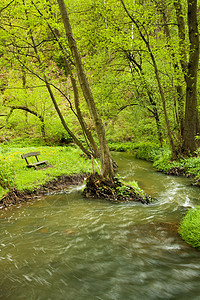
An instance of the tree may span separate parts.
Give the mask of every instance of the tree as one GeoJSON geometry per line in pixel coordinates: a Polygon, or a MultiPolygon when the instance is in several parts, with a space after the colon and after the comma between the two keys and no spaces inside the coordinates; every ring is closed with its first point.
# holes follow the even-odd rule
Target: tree
{"type": "MultiPolygon", "coordinates": [[[[198,61],[193,58],[198,56],[198,48],[192,47],[199,42],[192,37],[192,26],[198,37],[198,31],[189,22],[190,14],[186,15],[185,0],[122,1],[108,0],[80,0],[68,2],[68,11],[73,34],[76,40],[76,46],[71,42],[68,34],[68,42],[64,35],[63,22],[59,17],[57,2],[51,0],[41,1],[24,0],[30,20],[25,20],[23,1],[14,1],[8,0],[3,2],[1,13],[1,24],[5,34],[1,35],[1,58],[10,62],[14,67],[21,62],[20,70],[24,74],[32,73],[45,83],[46,87],[63,124],[68,133],[76,135],[73,130],[69,131],[68,117],[62,103],[67,102],[77,119],[76,124],[79,136],[81,128],[89,151],[88,155],[99,156],[99,150],[89,128],[97,135],[101,149],[101,157],[104,147],[104,139],[101,134],[105,127],[107,131],[107,136],[111,142],[116,138],[120,141],[131,140],[137,141],[143,139],[144,132],[147,140],[152,140],[152,132],[154,140],[164,145],[168,136],[174,158],[181,153],[192,154],[197,147],[195,138],[198,133],[198,115],[197,100],[194,91],[197,87],[197,71],[198,61]],[[59,70],[57,77],[52,76],[51,68],[57,66],[59,70]],[[79,57],[84,68],[83,73],[79,63],[79,57]],[[76,56],[75,47],[80,51],[76,56]],[[24,17],[14,18],[19,14],[24,17]],[[86,81],[82,74],[87,74],[86,81]],[[31,31],[34,41],[31,42],[31,31]],[[9,13],[5,13],[9,6],[9,13]],[[150,127],[149,133],[145,132],[150,127]],[[58,96],[59,92],[63,100],[58,96]]],[[[41,115],[40,109],[34,109],[27,100],[27,104],[18,102],[17,105],[27,107],[41,115]]],[[[191,13],[196,13],[194,8],[191,13]]]]}
{"type": "Polygon", "coordinates": [[[188,8],[188,25],[190,46],[189,59],[186,76],[186,95],[185,116],[183,142],[183,152],[187,155],[193,155],[197,148],[196,137],[198,130],[198,125],[197,102],[197,77],[199,57],[199,37],[197,17],[197,0],[187,0],[188,8]]]}
{"type": "MultiPolygon", "coordinates": [[[[8,36],[10,41],[8,45],[9,49],[12,54],[12,64],[19,64],[23,71],[32,74],[44,82],[48,91],[53,104],[62,123],[63,127],[85,154],[90,157],[92,155],[97,156],[97,146],[93,153],[93,151],[89,151],[70,129],[65,120],[57,102],[52,87],[59,91],[65,98],[68,102],[71,109],[74,114],[79,120],[82,126],[80,114],[76,113],[69,98],[55,85],[47,74],[49,72],[48,68],[52,58],[49,54],[49,48],[51,53],[54,49],[53,47],[55,44],[55,36],[49,35],[52,33],[48,31],[48,22],[40,11],[41,3],[37,3],[37,6],[32,0],[31,2],[22,0],[22,2],[17,4],[13,7],[13,15],[16,8],[16,14],[24,14],[25,18],[15,19],[11,13],[10,16],[10,24],[1,28],[8,36]],[[40,22],[37,22],[30,11],[34,11],[35,15],[40,15],[40,22]],[[41,45],[46,46],[46,53],[41,45]],[[43,33],[38,37],[37,31],[43,33]],[[9,33],[8,27],[11,29],[9,33]]],[[[83,133],[86,133],[87,137],[92,135],[87,130],[86,124],[84,123],[83,133]]],[[[45,12],[49,19],[51,18],[51,14],[47,11],[45,6],[45,12]]],[[[77,90],[74,88],[75,92],[75,101],[77,104],[77,90]]],[[[89,139],[93,141],[92,148],[96,147],[94,140],[89,139]]],[[[73,87],[75,87],[76,87],[73,78],[73,87]]]]}
{"type": "MultiPolygon", "coordinates": [[[[171,15],[167,13],[168,9],[168,3],[167,3],[163,1],[159,1],[155,0],[156,7],[159,12],[160,12],[163,24],[163,29],[166,39],[166,46],[168,50],[169,54],[171,58],[173,70],[173,75],[176,79],[175,82],[175,86],[176,96],[174,101],[175,103],[175,110],[177,106],[177,108],[176,117],[179,129],[178,137],[178,141],[179,145],[177,145],[177,148],[179,148],[179,152],[182,145],[183,128],[184,124],[183,125],[184,119],[184,103],[183,80],[183,73],[181,73],[181,67],[180,67],[178,55],[176,53],[176,46],[173,41],[173,36],[170,30],[170,23],[171,15]]],[[[179,17],[177,18],[178,26],[184,26],[183,12],[180,11],[180,5],[179,7],[178,2],[174,1],[174,5],[179,17]]],[[[180,47],[180,49],[178,49],[182,51],[182,57],[186,58],[186,51],[185,47],[180,47]]],[[[185,34],[183,30],[184,35],[185,37],[185,34]]]]}
{"type": "Polygon", "coordinates": [[[101,119],[98,112],[87,78],[85,73],[81,59],[77,46],[75,39],[74,39],[68,14],[65,4],[63,0],[57,0],[65,29],[65,31],[68,41],[69,47],[71,51],[74,61],[79,81],[84,97],[86,101],[92,118],[94,123],[100,145],[101,155],[102,174],[104,178],[108,178],[112,180],[114,176],[113,165],[112,159],[110,153],[106,138],[105,130],[101,119]]]}
{"type": "Polygon", "coordinates": [[[164,114],[166,123],[168,136],[172,152],[173,159],[176,159],[177,155],[175,147],[171,129],[168,115],[166,105],[165,94],[162,85],[159,71],[157,62],[154,54],[151,47],[149,35],[141,23],[132,15],[131,15],[126,6],[123,0],[121,0],[121,2],[128,16],[131,20],[138,31],[140,36],[146,47],[148,53],[152,62],[153,67],[154,69],[154,73],[157,83],[163,107],[164,114]]]}

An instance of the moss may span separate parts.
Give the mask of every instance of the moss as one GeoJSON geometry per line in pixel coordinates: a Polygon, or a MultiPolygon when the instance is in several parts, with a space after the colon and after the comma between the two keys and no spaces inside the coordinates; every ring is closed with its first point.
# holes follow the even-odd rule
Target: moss
{"type": "Polygon", "coordinates": [[[194,209],[190,209],[186,214],[182,221],[181,221],[179,229],[179,232],[183,240],[184,240],[193,247],[200,249],[200,206],[199,206],[194,209]]]}

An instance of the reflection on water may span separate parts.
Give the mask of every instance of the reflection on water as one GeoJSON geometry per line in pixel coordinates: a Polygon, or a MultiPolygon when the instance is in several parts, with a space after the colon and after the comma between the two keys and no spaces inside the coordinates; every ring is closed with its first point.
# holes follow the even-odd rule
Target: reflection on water
{"type": "Polygon", "coordinates": [[[195,206],[199,200],[199,190],[194,187],[190,187],[187,179],[167,176],[153,171],[151,164],[133,159],[129,154],[114,154],[119,164],[121,176],[126,180],[136,179],[145,191],[158,199],[158,202],[148,206],[133,203],[115,204],[97,200],[87,200],[82,198],[81,193],[73,188],[70,193],[44,196],[40,199],[0,213],[0,299],[88,299],[119,300],[140,299],[200,299],[200,252],[191,248],[182,241],[177,233],[177,225],[189,206],[195,206]]]}

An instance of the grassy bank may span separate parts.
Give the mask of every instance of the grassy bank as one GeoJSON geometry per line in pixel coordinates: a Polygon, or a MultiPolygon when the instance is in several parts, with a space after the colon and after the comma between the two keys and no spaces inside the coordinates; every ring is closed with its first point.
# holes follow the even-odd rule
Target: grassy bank
{"type": "MultiPolygon", "coordinates": [[[[0,147],[0,199],[7,193],[9,189],[14,188],[20,191],[26,191],[24,190],[32,191],[61,175],[68,175],[88,173],[92,171],[92,166],[91,161],[83,157],[81,151],[73,147],[47,147],[43,146],[37,147],[10,147],[8,144],[0,147]],[[20,157],[24,153],[33,152],[38,151],[42,154],[38,157],[42,160],[47,160],[50,166],[48,168],[44,168],[36,170],[33,168],[27,168],[25,160],[20,157]]],[[[31,157],[29,162],[35,162],[35,157],[31,157]]]]}
{"type": "MultiPolygon", "coordinates": [[[[49,147],[45,146],[18,147],[14,144],[1,145],[0,148],[0,201],[6,197],[6,205],[9,205],[15,203],[15,199],[11,200],[14,191],[18,198],[26,198],[26,195],[30,193],[43,191],[47,187],[54,190],[58,184],[58,188],[62,189],[64,184],[69,184],[69,178],[65,178],[69,176],[72,181],[73,175],[79,175],[92,173],[92,161],[86,158],[79,149],[73,146],[62,147],[60,146],[49,147]],[[33,168],[27,168],[26,161],[20,157],[21,155],[30,152],[40,152],[39,160],[48,160],[48,167],[42,166],[36,170],[33,168]],[[20,192],[25,193],[26,194],[21,194],[20,192]]],[[[128,185],[132,185],[137,195],[145,198],[144,192],[138,187],[137,183],[133,181],[128,185]]],[[[35,157],[29,157],[28,160],[30,164],[36,162],[35,157]]],[[[122,188],[119,191],[119,195],[123,194],[122,188]]],[[[94,171],[98,172],[97,166],[95,166],[96,170],[94,171]]],[[[80,177],[74,176],[78,179],[80,177]]]]}

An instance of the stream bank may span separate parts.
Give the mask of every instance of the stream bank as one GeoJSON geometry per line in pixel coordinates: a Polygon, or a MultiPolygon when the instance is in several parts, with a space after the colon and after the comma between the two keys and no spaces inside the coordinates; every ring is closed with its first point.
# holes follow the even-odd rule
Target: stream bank
{"type": "Polygon", "coordinates": [[[45,195],[61,192],[65,192],[71,186],[79,185],[86,181],[86,186],[82,194],[87,198],[93,198],[105,200],[112,202],[128,202],[130,201],[139,202],[143,204],[149,204],[156,200],[154,199],[140,190],[128,185],[126,185],[117,178],[115,178],[113,183],[107,180],[102,179],[102,177],[98,173],[89,175],[88,174],[74,175],[65,175],[59,176],[55,179],[47,183],[32,191],[27,190],[23,191],[20,191],[15,188],[11,189],[5,196],[0,199],[0,208],[3,208],[23,202],[26,202],[40,196],[45,195]]]}
{"type": "Polygon", "coordinates": [[[15,299],[60,299],[104,299],[131,300],[136,299],[153,300],[162,298],[167,300],[176,299],[197,299],[200,293],[200,252],[186,244],[177,233],[177,226],[189,207],[195,207],[200,201],[199,188],[190,185],[189,180],[183,177],[165,175],[154,170],[151,163],[133,158],[133,155],[126,153],[113,153],[113,157],[119,165],[120,175],[124,182],[136,180],[141,188],[148,194],[157,199],[153,204],[143,205],[134,202],[113,204],[107,201],[85,199],[77,189],[73,187],[65,193],[58,193],[41,196],[38,200],[29,201],[18,206],[19,209],[0,210],[0,248],[1,252],[0,263],[1,270],[0,277],[0,286],[2,299],[10,300],[15,299]]]}
{"type": "Polygon", "coordinates": [[[73,185],[78,185],[83,183],[85,178],[86,178],[86,174],[80,174],[82,175],[75,174],[77,175],[65,175],[59,176],[55,179],[47,183],[32,191],[27,190],[23,191],[20,191],[15,188],[11,189],[5,196],[0,199],[0,208],[2,208],[17,204],[22,202],[26,202],[40,196],[62,191],[63,192],[73,185]]]}
{"type": "Polygon", "coordinates": [[[109,144],[110,149],[114,151],[118,151],[122,153],[132,153],[136,158],[151,162],[153,163],[153,167],[159,172],[169,175],[179,176],[183,176],[191,179],[191,183],[192,185],[200,187],[200,171],[199,167],[200,163],[200,147],[196,152],[196,156],[192,157],[181,157],[175,161],[171,158],[171,150],[167,147],[162,148],[157,144],[150,142],[141,142],[137,143],[127,142],[122,143],[113,143],[109,144]]]}

